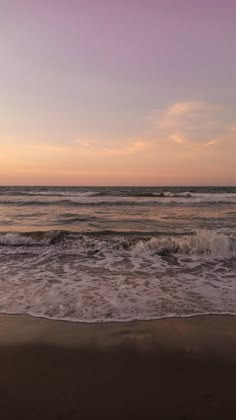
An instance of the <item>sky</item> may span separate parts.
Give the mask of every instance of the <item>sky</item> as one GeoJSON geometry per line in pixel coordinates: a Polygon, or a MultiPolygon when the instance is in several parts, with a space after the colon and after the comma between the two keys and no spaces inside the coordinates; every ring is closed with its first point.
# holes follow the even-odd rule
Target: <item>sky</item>
{"type": "Polygon", "coordinates": [[[236,0],[0,0],[0,185],[236,185],[236,0]]]}

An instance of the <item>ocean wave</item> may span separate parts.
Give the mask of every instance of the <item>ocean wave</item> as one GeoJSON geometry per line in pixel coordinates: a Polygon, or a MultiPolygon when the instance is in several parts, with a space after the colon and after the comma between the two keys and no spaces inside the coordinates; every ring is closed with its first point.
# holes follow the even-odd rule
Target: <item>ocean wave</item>
{"type": "Polygon", "coordinates": [[[168,234],[164,235],[159,233],[154,236],[142,235],[141,231],[128,235],[120,232],[110,231],[102,231],[95,233],[73,233],[65,231],[34,232],[26,233],[15,233],[9,232],[0,235],[0,246],[14,247],[51,246],[64,243],[63,244],[74,249],[82,249],[88,252],[94,251],[99,253],[104,251],[115,252],[124,250],[137,255],[153,254],[163,255],[177,254],[184,255],[198,255],[229,256],[236,252],[236,238],[225,234],[207,230],[198,230],[188,235],[184,234],[172,235],[168,234]]]}
{"type": "Polygon", "coordinates": [[[14,233],[10,232],[0,234],[0,290],[0,310],[6,313],[23,313],[55,319],[89,322],[112,321],[125,321],[137,319],[150,319],[174,316],[188,316],[199,313],[235,313],[236,303],[235,275],[236,271],[236,238],[219,232],[204,230],[198,230],[189,235],[168,235],[144,237],[140,235],[122,234],[107,231],[83,234],[61,231],[14,233]]]}
{"type": "Polygon", "coordinates": [[[71,192],[65,191],[67,192],[49,194],[45,192],[42,193],[30,192],[25,195],[14,196],[12,195],[0,195],[0,205],[5,206],[17,206],[21,207],[28,206],[105,206],[116,206],[157,205],[171,206],[176,205],[195,206],[210,205],[236,204],[236,193],[194,193],[186,191],[182,192],[177,192],[167,191],[163,192],[153,191],[154,192],[147,191],[135,192],[137,191],[125,192],[101,191],[71,192]]]}
{"type": "Polygon", "coordinates": [[[100,207],[109,207],[107,206],[116,207],[123,207],[128,206],[132,207],[137,206],[157,206],[172,207],[176,205],[183,205],[187,207],[194,205],[194,207],[201,207],[206,205],[210,207],[215,206],[220,206],[232,204],[236,204],[236,197],[234,201],[220,200],[215,200],[209,201],[198,199],[192,200],[190,197],[187,202],[183,202],[183,199],[179,199],[173,198],[168,200],[167,198],[163,200],[163,199],[159,197],[155,200],[144,200],[148,197],[143,197],[142,196],[143,200],[124,200],[114,200],[84,201],[78,201],[69,199],[67,200],[53,201],[55,200],[49,201],[28,200],[26,201],[10,201],[0,200],[0,206],[4,206],[27,207],[54,207],[52,206],[61,207],[89,207],[93,208],[100,207]]]}
{"type": "Polygon", "coordinates": [[[29,232],[19,233],[9,232],[0,234],[0,246],[8,246],[17,247],[28,246],[26,247],[35,246],[42,246],[53,245],[57,243],[61,242],[65,240],[66,234],[64,231],[50,231],[48,232],[41,231],[37,232],[29,232]]]}
{"type": "Polygon", "coordinates": [[[44,196],[47,197],[87,197],[94,196],[105,195],[104,193],[93,191],[63,191],[40,191],[34,190],[30,191],[10,190],[3,190],[3,193],[0,192],[0,195],[11,196],[18,196],[23,197],[21,196],[30,197],[44,196]]]}
{"type": "Polygon", "coordinates": [[[29,192],[22,195],[31,196],[46,196],[51,197],[49,196],[56,197],[87,197],[100,196],[101,194],[102,193],[93,191],[79,192],[72,192],[66,191],[68,192],[29,192]]]}
{"type": "Polygon", "coordinates": [[[208,255],[210,254],[214,256],[225,256],[236,251],[236,239],[230,237],[224,234],[206,230],[199,230],[192,235],[180,237],[152,238],[148,242],[142,241],[138,242],[135,246],[135,249],[139,252],[148,252],[152,251],[162,255],[169,254],[201,255],[203,254],[208,255]]]}
{"type": "Polygon", "coordinates": [[[192,197],[192,194],[189,192],[175,193],[168,191],[164,192],[149,192],[137,193],[129,194],[129,196],[140,197],[155,197],[166,198],[164,197],[171,198],[180,197],[184,198],[188,198],[192,197]]]}
{"type": "Polygon", "coordinates": [[[144,187],[100,187],[94,186],[82,187],[70,186],[66,187],[60,186],[52,186],[44,187],[40,186],[36,187],[23,186],[19,187],[15,186],[2,186],[0,189],[0,196],[4,195],[7,196],[58,196],[62,197],[75,196],[81,197],[85,196],[119,196],[121,197],[144,196],[179,197],[188,197],[196,195],[236,195],[236,187],[208,187],[210,186],[202,187],[197,186],[179,187],[168,186],[144,187]]]}
{"type": "MultiPolygon", "coordinates": [[[[112,198],[111,200],[88,201],[78,201],[74,199],[61,200],[53,201],[55,200],[50,201],[28,200],[20,201],[0,200],[0,205],[12,205],[21,207],[28,206],[65,206],[72,206],[76,207],[76,206],[80,207],[89,206],[93,207],[96,206],[121,206],[128,205],[126,206],[146,205],[147,201],[141,201],[137,202],[136,200],[116,200],[112,198]]],[[[154,205],[159,203],[156,201],[148,201],[148,205],[149,204],[154,205]]]]}

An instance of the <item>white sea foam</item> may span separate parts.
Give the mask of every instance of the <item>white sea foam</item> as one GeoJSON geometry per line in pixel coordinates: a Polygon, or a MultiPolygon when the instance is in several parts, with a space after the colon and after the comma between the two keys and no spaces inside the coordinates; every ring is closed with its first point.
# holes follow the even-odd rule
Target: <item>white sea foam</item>
{"type": "Polygon", "coordinates": [[[20,245],[34,245],[36,242],[30,237],[23,236],[16,233],[8,233],[0,235],[0,245],[7,245],[11,246],[20,245]]]}
{"type": "Polygon", "coordinates": [[[198,230],[191,235],[173,236],[161,236],[139,239],[131,235],[124,237],[113,234],[112,238],[102,240],[98,233],[91,236],[87,236],[82,234],[71,233],[57,231],[24,233],[4,233],[0,234],[0,245],[18,247],[22,246],[45,245],[52,245],[63,241],[64,246],[69,246],[73,249],[83,249],[89,252],[97,249],[98,251],[105,250],[116,253],[117,250],[127,250],[133,254],[131,255],[144,253],[169,254],[196,255],[203,254],[222,257],[233,255],[236,251],[236,238],[225,234],[207,230],[198,230]]]}
{"type": "Polygon", "coordinates": [[[8,242],[0,248],[0,312],[25,313],[57,319],[91,322],[119,320],[124,321],[135,319],[148,319],[169,316],[187,316],[199,313],[236,313],[236,261],[232,247],[233,239],[213,232],[199,231],[195,235],[183,237],[141,239],[119,238],[105,239],[94,237],[70,235],[61,238],[58,232],[50,236],[53,242],[49,242],[49,237],[43,238],[40,247],[28,242],[19,244],[19,235],[4,235],[8,242]]]}
{"type": "Polygon", "coordinates": [[[224,234],[206,230],[198,230],[196,234],[187,236],[179,237],[171,237],[153,238],[148,241],[140,241],[135,245],[135,249],[139,252],[155,251],[160,254],[167,253],[173,253],[193,255],[205,254],[209,254],[213,256],[219,256],[221,257],[229,255],[236,250],[236,241],[232,238],[224,234]]]}
{"type": "Polygon", "coordinates": [[[48,245],[54,241],[60,234],[60,232],[54,231],[51,231],[47,232],[34,232],[31,234],[26,234],[28,233],[23,234],[11,232],[5,233],[0,234],[0,245],[4,246],[3,245],[11,247],[25,246],[44,245],[48,245]]]}
{"type": "Polygon", "coordinates": [[[0,238],[0,312],[25,313],[52,318],[85,322],[158,318],[172,316],[188,316],[201,313],[236,313],[236,188],[183,188],[87,188],[16,188],[0,188],[1,233],[0,238]],[[28,232],[23,234],[18,232],[23,229],[28,232]]]}

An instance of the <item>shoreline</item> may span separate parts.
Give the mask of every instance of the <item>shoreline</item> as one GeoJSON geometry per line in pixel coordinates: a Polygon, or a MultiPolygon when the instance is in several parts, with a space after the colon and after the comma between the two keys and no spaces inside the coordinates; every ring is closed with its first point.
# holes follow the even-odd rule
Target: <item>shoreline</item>
{"type": "Polygon", "coordinates": [[[51,320],[24,315],[0,315],[0,357],[1,369],[0,392],[0,410],[3,420],[28,419],[114,419],[206,420],[236,420],[235,384],[236,380],[236,316],[226,315],[204,315],[185,318],[167,318],[158,320],[111,323],[85,323],[51,320]]]}
{"type": "Polygon", "coordinates": [[[138,323],[167,320],[191,319],[195,318],[214,317],[236,317],[236,312],[213,312],[197,313],[181,315],[164,315],[159,317],[153,318],[139,318],[123,320],[117,319],[108,319],[108,318],[90,321],[65,318],[55,318],[42,315],[35,315],[30,313],[24,312],[20,313],[14,312],[0,312],[0,318],[4,316],[15,317],[27,317],[35,319],[50,321],[72,323],[72,324],[87,325],[112,324],[111,325],[115,324],[138,323]]]}

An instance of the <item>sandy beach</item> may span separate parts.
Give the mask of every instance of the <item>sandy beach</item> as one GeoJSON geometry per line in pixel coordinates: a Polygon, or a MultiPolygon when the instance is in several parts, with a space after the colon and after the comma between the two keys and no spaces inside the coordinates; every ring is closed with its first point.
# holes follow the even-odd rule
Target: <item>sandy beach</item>
{"type": "Polygon", "coordinates": [[[212,419],[231,420],[236,419],[236,400],[235,395],[236,373],[236,317],[228,316],[202,316],[189,318],[123,323],[89,324],[74,323],[34,318],[29,316],[0,315],[0,363],[1,369],[0,392],[0,407],[1,419],[131,419],[208,420],[212,419]]]}

